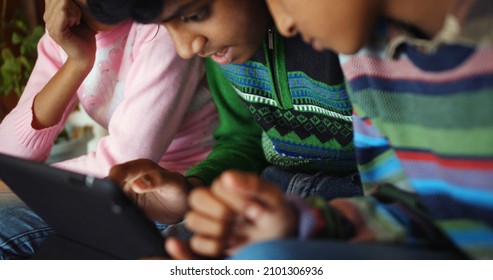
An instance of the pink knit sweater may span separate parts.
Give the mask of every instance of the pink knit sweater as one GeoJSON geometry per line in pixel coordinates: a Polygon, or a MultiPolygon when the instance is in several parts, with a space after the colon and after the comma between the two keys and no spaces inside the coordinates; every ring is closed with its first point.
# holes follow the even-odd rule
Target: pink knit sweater
{"type": "Polygon", "coordinates": [[[59,167],[70,170],[100,177],[106,176],[113,165],[140,158],[146,158],[156,161],[164,168],[175,171],[184,172],[190,167],[207,156],[213,144],[212,134],[217,124],[216,110],[205,82],[204,69],[201,59],[195,59],[186,61],[178,57],[166,28],[155,25],[144,25],[128,22],[110,31],[96,35],[97,49],[95,66],[77,92],[59,123],[49,128],[37,130],[32,127],[33,117],[32,107],[34,98],[63,64],[67,57],[61,48],[45,33],[38,45],[38,60],[25,90],[17,106],[4,120],[0,125],[0,152],[37,161],[44,161],[48,158],[55,139],[64,126],[74,104],[78,101],[93,119],[108,130],[109,135],[101,139],[95,152],[74,159],[54,164],[59,167]]]}

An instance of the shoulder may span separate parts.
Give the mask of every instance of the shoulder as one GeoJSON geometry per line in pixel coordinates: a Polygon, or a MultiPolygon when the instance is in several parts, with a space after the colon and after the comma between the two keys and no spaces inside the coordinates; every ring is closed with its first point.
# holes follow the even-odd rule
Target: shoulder
{"type": "Polygon", "coordinates": [[[137,52],[141,51],[145,49],[154,52],[169,52],[174,50],[173,42],[167,30],[163,25],[155,24],[148,24],[132,23],[128,39],[133,49],[137,52]]]}
{"type": "Polygon", "coordinates": [[[134,22],[131,27],[129,34],[129,35],[142,40],[158,38],[165,38],[170,39],[169,34],[167,30],[163,25],[157,24],[142,24],[134,22]]]}
{"type": "Polygon", "coordinates": [[[380,20],[377,24],[368,40],[367,44],[356,53],[351,55],[339,54],[339,59],[343,69],[347,68],[356,67],[366,63],[373,63],[380,62],[389,61],[387,50],[389,46],[389,39],[391,32],[390,30],[395,27],[390,25],[390,23],[384,20],[380,20]],[[366,61],[363,63],[361,61],[366,61]]]}

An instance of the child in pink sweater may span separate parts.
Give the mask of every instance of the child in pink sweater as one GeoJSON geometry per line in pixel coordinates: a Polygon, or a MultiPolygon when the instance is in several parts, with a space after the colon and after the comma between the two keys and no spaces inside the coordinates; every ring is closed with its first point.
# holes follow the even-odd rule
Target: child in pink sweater
{"type": "Polygon", "coordinates": [[[111,166],[139,158],[147,158],[159,163],[163,168],[183,173],[190,167],[207,156],[213,144],[212,133],[217,122],[216,110],[205,82],[203,65],[200,59],[185,61],[178,56],[166,29],[157,25],[143,25],[127,21],[117,25],[105,25],[98,22],[89,15],[84,0],[46,0],[45,18],[47,31],[40,41],[38,47],[38,59],[24,92],[17,106],[0,125],[0,152],[37,161],[46,161],[56,138],[64,126],[75,105],[79,103],[95,121],[108,130],[109,134],[100,140],[96,151],[74,159],[56,163],[57,167],[100,177],[107,176],[111,166]]]}

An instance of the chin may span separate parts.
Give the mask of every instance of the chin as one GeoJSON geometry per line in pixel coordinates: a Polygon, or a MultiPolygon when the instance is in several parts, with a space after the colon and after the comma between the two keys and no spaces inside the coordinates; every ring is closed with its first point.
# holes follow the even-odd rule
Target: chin
{"type": "Polygon", "coordinates": [[[234,60],[233,59],[232,64],[242,64],[248,61],[250,59],[248,58],[249,59],[243,58],[238,58],[234,60]]]}
{"type": "Polygon", "coordinates": [[[237,55],[233,61],[234,64],[242,64],[250,60],[254,55],[261,47],[261,45],[259,45],[258,48],[254,49],[252,48],[244,49],[240,52],[237,52],[237,55]]]}
{"type": "Polygon", "coordinates": [[[354,40],[352,41],[337,45],[332,48],[334,51],[341,54],[350,55],[354,54],[358,52],[365,46],[366,42],[365,40],[354,40]]]}

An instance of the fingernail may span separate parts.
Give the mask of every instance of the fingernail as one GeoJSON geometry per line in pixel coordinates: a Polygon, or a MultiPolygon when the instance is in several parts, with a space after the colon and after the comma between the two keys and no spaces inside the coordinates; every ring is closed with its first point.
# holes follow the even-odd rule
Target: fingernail
{"type": "Polygon", "coordinates": [[[142,179],[146,184],[150,184],[151,183],[151,179],[149,175],[144,175],[142,178],[142,179]]]}
{"type": "Polygon", "coordinates": [[[145,175],[138,179],[138,184],[139,188],[144,189],[150,188],[152,181],[151,183],[151,178],[147,175],[145,175]]]}

